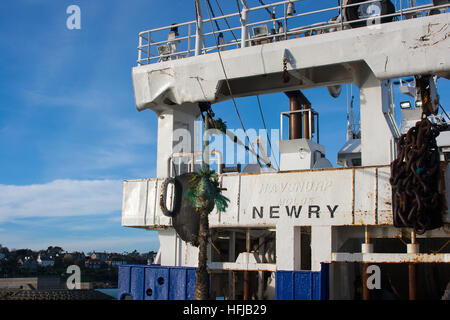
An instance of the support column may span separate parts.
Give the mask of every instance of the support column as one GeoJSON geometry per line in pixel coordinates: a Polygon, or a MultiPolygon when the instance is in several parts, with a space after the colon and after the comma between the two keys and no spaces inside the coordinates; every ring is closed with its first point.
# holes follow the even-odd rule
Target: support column
{"type": "Polygon", "coordinates": [[[381,81],[376,78],[370,69],[367,69],[366,77],[359,79],[360,95],[360,115],[361,137],[361,146],[362,166],[384,165],[388,165],[393,158],[391,144],[393,140],[393,135],[382,110],[388,110],[389,104],[389,87],[387,81],[381,81]]]}
{"type": "Polygon", "coordinates": [[[196,20],[196,25],[195,52],[195,56],[196,56],[200,55],[203,48],[204,39],[203,32],[203,23],[200,0],[195,0],[196,12],[197,19],[196,20]]]}
{"type": "MultiPolygon", "coordinates": [[[[258,298],[259,300],[263,300],[264,290],[263,291],[264,283],[264,273],[263,271],[259,271],[258,274],[258,298]]],[[[265,246],[264,242],[265,238],[264,237],[260,237],[259,240],[259,252],[260,250],[259,259],[260,259],[259,262],[261,263],[265,263],[264,258],[265,246]]]]}
{"type": "Polygon", "coordinates": [[[247,27],[248,21],[248,10],[247,1],[245,0],[241,0],[241,2],[243,6],[241,13],[241,48],[243,48],[247,46],[248,32],[248,25],[247,27]]]}
{"type": "Polygon", "coordinates": [[[288,271],[299,270],[301,269],[301,234],[300,227],[295,227],[291,225],[278,224],[276,230],[276,261],[278,270],[284,270],[288,271]]]}
{"type": "MultiPolygon", "coordinates": [[[[177,110],[169,108],[162,112],[158,116],[158,127],[157,150],[157,178],[163,178],[168,177],[169,167],[169,159],[173,153],[189,153],[194,152],[194,142],[195,132],[194,128],[196,120],[200,114],[198,106],[195,104],[184,104],[186,105],[177,106],[177,110]]],[[[185,171],[189,168],[187,164],[190,159],[187,157],[182,160],[186,160],[185,171]]],[[[183,172],[175,172],[179,174],[183,172]]],[[[182,159],[175,159],[178,161],[182,159]]],[[[175,166],[177,171],[179,169],[175,166]]]]}
{"type": "MultiPolygon", "coordinates": [[[[369,265],[368,263],[363,263],[362,266],[362,278],[363,300],[370,300],[370,291],[367,285],[368,277],[367,269],[369,265]]],[[[370,237],[368,228],[366,225],[365,230],[365,241],[362,245],[361,250],[362,254],[373,253],[373,244],[370,243],[370,237]]]]}
{"type": "Polygon", "coordinates": [[[332,250],[332,226],[311,226],[311,255],[312,253],[311,262],[311,271],[321,271],[321,262],[330,262],[332,257],[331,258],[332,250]]]}
{"type": "MultiPolygon", "coordinates": [[[[235,247],[236,233],[233,231],[230,232],[229,247],[229,254],[228,261],[233,262],[235,262],[236,259],[235,254],[235,247]]],[[[235,273],[232,271],[228,271],[229,292],[229,297],[231,297],[234,301],[236,297],[235,292],[235,273]]]]}
{"type": "MultiPolygon", "coordinates": [[[[246,300],[250,300],[250,276],[251,276],[249,271],[245,270],[247,271],[244,271],[244,288],[243,299],[246,300]]],[[[250,253],[251,248],[250,247],[251,238],[250,240],[250,231],[248,228],[246,231],[246,252],[249,253],[250,253]]]]}
{"type": "MultiPolygon", "coordinates": [[[[417,294],[417,289],[416,268],[416,264],[414,263],[409,263],[408,266],[408,270],[409,272],[408,276],[409,282],[408,280],[409,288],[409,300],[416,300],[417,294]]],[[[419,246],[416,242],[416,235],[414,229],[411,233],[411,243],[407,245],[407,253],[412,254],[418,254],[419,252],[419,246]]]]}
{"type": "Polygon", "coordinates": [[[176,240],[177,234],[173,228],[168,228],[170,229],[158,231],[159,240],[160,244],[160,253],[161,251],[160,260],[160,264],[167,266],[177,266],[177,255],[176,244],[177,246],[176,240]]]}
{"type": "MultiPolygon", "coordinates": [[[[292,113],[289,117],[289,138],[290,140],[294,139],[298,139],[302,138],[302,122],[300,121],[301,115],[300,113],[292,113]]],[[[294,95],[288,95],[290,102],[290,111],[299,111],[300,109],[300,105],[296,96],[294,95]]]]}

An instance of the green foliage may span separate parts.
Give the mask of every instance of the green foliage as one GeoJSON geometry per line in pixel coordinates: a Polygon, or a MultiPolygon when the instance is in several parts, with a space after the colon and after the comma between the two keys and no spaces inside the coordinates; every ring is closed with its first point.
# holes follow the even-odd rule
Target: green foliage
{"type": "Polygon", "coordinates": [[[227,129],[227,127],[226,122],[225,122],[220,118],[216,120],[215,119],[214,124],[215,128],[225,134],[227,129]]]}
{"type": "Polygon", "coordinates": [[[190,181],[190,188],[186,192],[185,196],[189,199],[194,208],[198,210],[207,208],[209,203],[214,203],[216,207],[219,212],[224,212],[228,206],[229,199],[221,194],[222,189],[220,187],[217,174],[207,166],[203,166],[202,168],[193,174],[193,177],[190,181]]]}

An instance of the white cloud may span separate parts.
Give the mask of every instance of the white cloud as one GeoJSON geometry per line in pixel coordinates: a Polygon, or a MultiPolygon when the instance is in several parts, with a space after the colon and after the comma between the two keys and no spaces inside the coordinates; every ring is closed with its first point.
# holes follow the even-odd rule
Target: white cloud
{"type": "Polygon", "coordinates": [[[106,214],[121,210],[122,190],[122,181],[118,180],[56,180],[46,184],[21,186],[9,185],[0,185],[0,221],[11,221],[18,218],[41,217],[55,217],[76,216],[106,214]]]}

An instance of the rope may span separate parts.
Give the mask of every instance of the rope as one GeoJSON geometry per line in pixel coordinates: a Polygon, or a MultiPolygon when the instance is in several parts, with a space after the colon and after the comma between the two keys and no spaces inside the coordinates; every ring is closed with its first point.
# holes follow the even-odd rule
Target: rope
{"type": "MultiPolygon", "coordinates": [[[[273,151],[272,145],[271,143],[271,139],[269,137],[268,131],[266,125],[260,102],[259,95],[256,95],[257,101],[258,101],[258,105],[262,120],[264,128],[266,132],[268,141],[271,151],[272,153],[273,151]]],[[[277,161],[275,156],[274,159],[278,169],[279,171],[279,166],[277,161]]]]}
{"type": "MultiPolygon", "coordinates": [[[[225,78],[228,89],[230,93],[235,110],[241,125],[242,129],[243,129],[249,145],[251,146],[250,140],[249,138],[241,117],[239,112],[237,106],[235,99],[232,93],[231,87],[229,81],[223,62],[219,48],[218,48],[216,35],[211,19],[211,14],[208,8],[207,9],[207,10],[211,27],[216,44],[217,51],[219,56],[219,58],[221,65],[225,78]]],[[[257,160],[260,167],[262,167],[259,156],[257,156],[257,160]]],[[[256,154],[256,152],[252,149],[253,153],[256,154]]],[[[265,164],[269,166],[270,166],[270,162],[269,164],[265,164]]],[[[249,151],[248,147],[245,148],[249,151]]],[[[205,0],[206,3],[207,0],[205,0]]]]}

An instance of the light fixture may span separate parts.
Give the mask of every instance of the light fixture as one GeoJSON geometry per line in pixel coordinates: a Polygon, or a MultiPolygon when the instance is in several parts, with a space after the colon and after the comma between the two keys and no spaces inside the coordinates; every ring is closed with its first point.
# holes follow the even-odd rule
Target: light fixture
{"type": "Polygon", "coordinates": [[[290,2],[288,4],[287,11],[287,15],[289,16],[293,16],[296,12],[294,3],[290,2]]]}
{"type": "Polygon", "coordinates": [[[261,25],[263,26],[259,26],[253,27],[253,31],[254,37],[256,37],[267,36],[269,33],[267,25],[261,25]]]}
{"type": "Polygon", "coordinates": [[[171,49],[167,44],[165,45],[158,46],[158,51],[159,55],[167,55],[171,53],[171,49]]]}
{"type": "Polygon", "coordinates": [[[421,100],[416,100],[415,104],[415,108],[421,108],[423,104],[421,100]]]}
{"type": "Polygon", "coordinates": [[[403,109],[410,109],[411,107],[411,102],[407,101],[403,102],[400,103],[400,108],[403,109]]]}

